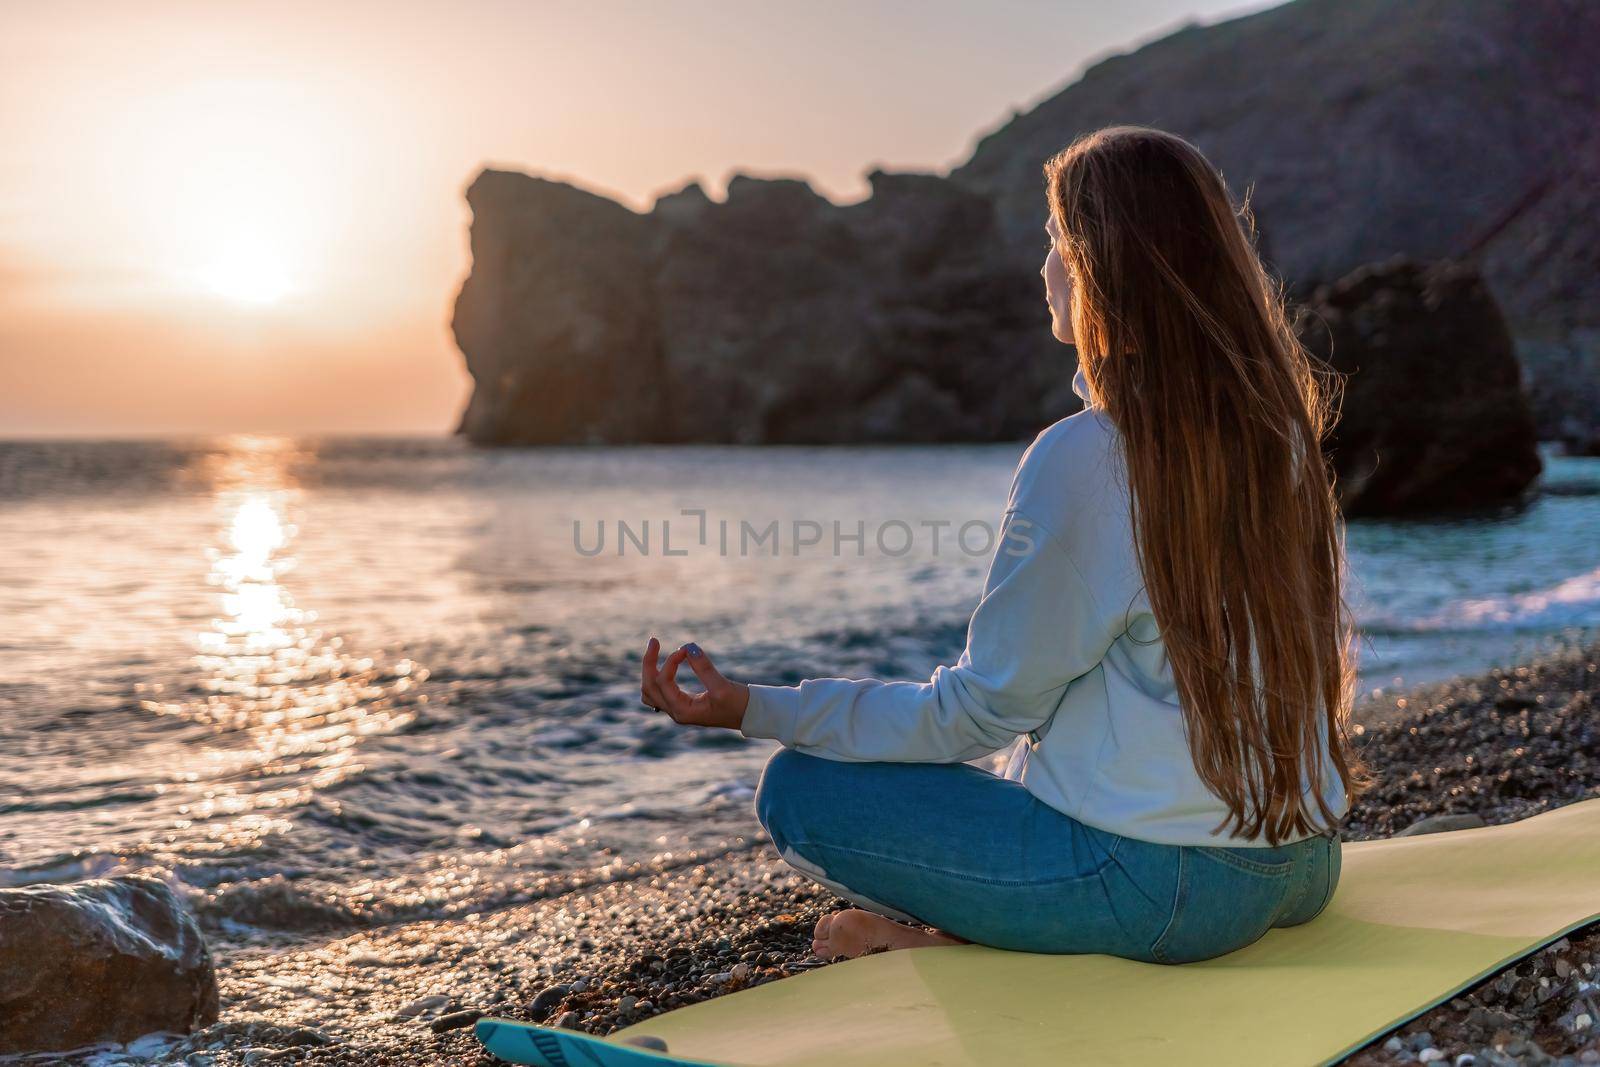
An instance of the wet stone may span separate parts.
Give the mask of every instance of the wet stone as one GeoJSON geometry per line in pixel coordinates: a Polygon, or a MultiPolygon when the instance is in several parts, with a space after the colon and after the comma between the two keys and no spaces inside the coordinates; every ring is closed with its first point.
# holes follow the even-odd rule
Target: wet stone
{"type": "Polygon", "coordinates": [[[431,1030],[436,1034],[471,1026],[484,1017],[485,1013],[479,1010],[463,1010],[443,1015],[429,1023],[431,1030]]]}

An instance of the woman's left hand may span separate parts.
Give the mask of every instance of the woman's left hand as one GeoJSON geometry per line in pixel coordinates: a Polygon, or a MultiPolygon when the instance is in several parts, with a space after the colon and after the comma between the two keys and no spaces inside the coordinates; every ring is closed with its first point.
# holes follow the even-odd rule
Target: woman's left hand
{"type": "Polygon", "coordinates": [[[685,644],[671,654],[662,668],[657,667],[660,644],[654,636],[648,642],[642,661],[641,700],[647,705],[665,712],[678,724],[741,729],[749,697],[748,686],[730,680],[721,675],[704,652],[694,643],[685,644]],[[691,695],[679,687],[675,681],[676,671],[686,661],[704,688],[704,692],[691,695]]]}

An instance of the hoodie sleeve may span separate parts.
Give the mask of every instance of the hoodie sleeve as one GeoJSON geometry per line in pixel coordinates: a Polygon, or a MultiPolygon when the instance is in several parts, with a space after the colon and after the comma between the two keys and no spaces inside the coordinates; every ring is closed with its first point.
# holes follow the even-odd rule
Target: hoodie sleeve
{"type": "Polygon", "coordinates": [[[1014,507],[1005,514],[980,601],[969,624],[966,648],[954,667],[938,666],[928,682],[830,679],[805,680],[796,686],[751,685],[742,731],[748,737],[771,738],[801,752],[844,761],[960,762],[997,750],[1044,723],[1054,711],[1069,684],[1098,665],[1112,638],[1082,574],[1059,540],[1041,524],[1014,507]]]}

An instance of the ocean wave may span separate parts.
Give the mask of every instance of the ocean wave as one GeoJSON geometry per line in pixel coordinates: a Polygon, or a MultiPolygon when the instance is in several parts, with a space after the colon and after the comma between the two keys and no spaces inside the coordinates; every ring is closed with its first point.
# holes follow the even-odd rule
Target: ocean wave
{"type": "Polygon", "coordinates": [[[1429,613],[1407,618],[1379,614],[1359,620],[1361,631],[1371,637],[1472,636],[1488,633],[1546,633],[1600,627],[1600,567],[1540,589],[1492,597],[1457,599],[1429,613]]]}
{"type": "Polygon", "coordinates": [[[1475,626],[1551,629],[1600,624],[1600,567],[1586,573],[1573,576],[1545,589],[1510,596],[1463,601],[1450,609],[1450,613],[1475,626]]]}
{"type": "Polygon", "coordinates": [[[337,891],[326,885],[292,880],[280,874],[244,882],[227,883],[192,898],[203,926],[237,935],[256,932],[307,933],[369,926],[382,918],[382,909],[373,910],[369,901],[358,899],[341,899],[337,891]]]}
{"type": "Polygon", "coordinates": [[[50,883],[70,883],[125,873],[140,867],[137,863],[131,865],[127,856],[97,850],[66,853],[39,863],[11,868],[0,868],[0,888],[13,888],[50,883]]]}

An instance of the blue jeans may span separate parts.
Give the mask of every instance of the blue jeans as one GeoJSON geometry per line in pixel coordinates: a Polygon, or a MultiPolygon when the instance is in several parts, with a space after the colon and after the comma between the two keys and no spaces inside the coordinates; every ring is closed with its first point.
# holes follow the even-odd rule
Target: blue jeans
{"type": "Polygon", "coordinates": [[[1011,950],[1047,953],[1099,953],[1152,962],[1181,963],[1214,957],[1252,943],[1272,928],[1306,923],[1322,912],[1334,892],[1340,869],[1340,842],[1331,834],[1273,847],[1182,846],[1145,842],[1087,826],[1037,800],[1022,785],[965,764],[862,763],[827,760],[782,748],[764,769],[756,800],[757,814],[786,863],[863,908],[900,920],[921,922],[968,941],[1011,950]]]}

